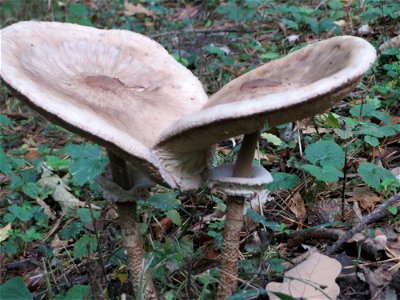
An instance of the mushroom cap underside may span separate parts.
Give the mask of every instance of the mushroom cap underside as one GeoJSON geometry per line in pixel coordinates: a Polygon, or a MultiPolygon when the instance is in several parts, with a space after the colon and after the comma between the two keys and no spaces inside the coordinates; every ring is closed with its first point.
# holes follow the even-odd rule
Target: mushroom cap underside
{"type": "Polygon", "coordinates": [[[284,57],[270,62],[247,73],[230,82],[215,94],[211,98],[200,111],[184,117],[165,130],[157,147],[171,151],[191,152],[216,143],[227,138],[256,131],[263,127],[266,122],[270,127],[291,121],[298,120],[322,112],[331,107],[346,96],[356,86],[363,75],[370,67],[376,59],[376,52],[373,46],[361,38],[349,36],[339,36],[307,46],[284,57]]]}
{"type": "Polygon", "coordinates": [[[180,64],[158,43],[140,34],[123,30],[106,30],[66,23],[29,21],[17,23],[1,30],[1,76],[5,82],[32,106],[49,118],[84,136],[92,138],[104,145],[146,161],[157,164],[150,151],[151,147],[156,143],[161,132],[183,116],[199,110],[208,99],[200,82],[190,71],[180,64]]]}

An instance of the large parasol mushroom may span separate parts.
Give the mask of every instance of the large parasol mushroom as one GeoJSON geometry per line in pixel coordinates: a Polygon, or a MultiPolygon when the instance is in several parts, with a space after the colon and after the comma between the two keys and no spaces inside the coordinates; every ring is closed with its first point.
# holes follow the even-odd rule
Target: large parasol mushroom
{"type": "MultiPolygon", "coordinates": [[[[306,117],[328,109],[343,98],[352,90],[375,59],[375,49],[363,39],[348,36],[334,38],[306,47],[283,58],[269,63],[234,80],[212,96],[209,102],[200,83],[189,71],[177,63],[160,45],[145,37],[131,32],[114,30],[108,31],[68,24],[37,22],[21,22],[2,30],[2,66],[0,74],[6,83],[33,107],[50,119],[105,146],[109,151],[114,181],[126,190],[131,189],[132,200],[145,196],[152,181],[183,190],[195,189],[208,179],[210,186],[220,188],[229,195],[222,255],[221,282],[218,298],[228,297],[236,286],[238,247],[244,200],[272,179],[265,169],[251,166],[259,133],[265,122],[270,126],[306,117]],[[217,167],[209,177],[208,164],[213,144],[239,134],[245,135],[236,164],[217,167]]],[[[118,203],[124,242],[135,280],[135,287],[139,289],[140,273],[145,277],[145,298],[157,298],[151,279],[145,271],[143,253],[135,219],[135,204],[118,203]]]]}

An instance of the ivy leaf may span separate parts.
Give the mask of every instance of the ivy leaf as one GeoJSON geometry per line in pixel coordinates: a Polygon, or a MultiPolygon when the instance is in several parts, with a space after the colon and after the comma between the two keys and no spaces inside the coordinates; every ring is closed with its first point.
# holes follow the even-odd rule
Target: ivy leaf
{"type": "Polygon", "coordinates": [[[38,186],[34,183],[30,182],[24,185],[22,189],[23,193],[33,199],[35,199],[39,194],[40,190],[38,186]]]}
{"type": "Polygon", "coordinates": [[[101,148],[97,145],[89,144],[75,145],[71,144],[64,148],[69,154],[71,156],[72,160],[69,167],[69,170],[72,176],[72,181],[74,185],[82,186],[86,183],[91,182],[93,178],[101,173],[108,162],[108,158],[104,155],[101,148]]]}
{"type": "Polygon", "coordinates": [[[27,202],[24,202],[21,206],[14,204],[8,207],[8,210],[20,220],[20,221],[25,222],[31,220],[33,217],[34,210],[33,210],[31,205],[27,202]]]}
{"type": "Polygon", "coordinates": [[[273,180],[272,182],[266,185],[266,188],[270,191],[275,191],[280,189],[287,190],[291,189],[298,185],[299,181],[300,183],[300,179],[297,175],[280,172],[274,172],[276,173],[271,173],[273,180]]]}
{"type": "Polygon", "coordinates": [[[371,163],[366,162],[362,162],[364,163],[361,163],[357,171],[360,176],[365,183],[369,186],[377,190],[380,188],[380,184],[386,179],[391,180],[397,180],[394,176],[390,171],[386,169],[371,163]]]}
{"type": "Polygon", "coordinates": [[[150,197],[146,202],[146,204],[154,208],[162,211],[165,212],[175,209],[180,205],[180,201],[177,197],[177,193],[175,192],[168,192],[166,193],[162,193],[156,194],[150,197]]]}
{"type": "Polygon", "coordinates": [[[329,166],[333,167],[337,169],[341,169],[344,164],[345,154],[341,147],[336,143],[332,141],[320,141],[309,145],[305,150],[305,158],[313,164],[315,165],[318,164],[322,166],[329,166]]]}
{"type": "Polygon", "coordinates": [[[259,223],[268,228],[269,228],[274,231],[279,231],[281,230],[281,226],[277,223],[275,222],[267,221],[265,217],[259,214],[250,208],[249,207],[246,211],[246,216],[247,216],[256,223],[259,223]]]}
{"type": "Polygon", "coordinates": [[[340,179],[339,178],[343,177],[343,173],[334,167],[329,165],[321,167],[316,166],[308,164],[307,164],[303,166],[303,169],[307,171],[314,177],[319,181],[330,182],[336,182],[340,179]]]}
{"type": "Polygon", "coordinates": [[[72,238],[76,238],[78,234],[82,231],[83,227],[82,223],[74,221],[74,222],[71,223],[59,233],[61,239],[67,240],[72,238]]]}
{"type": "Polygon", "coordinates": [[[33,298],[32,294],[30,292],[25,284],[25,283],[22,277],[18,276],[10,279],[0,286],[0,299],[9,299],[28,300],[32,300],[33,298]]]}
{"type": "MultiPolygon", "coordinates": [[[[81,221],[81,222],[86,223],[92,222],[92,216],[90,210],[87,208],[78,208],[76,211],[77,215],[80,217],[81,221]]],[[[100,211],[98,211],[92,210],[93,215],[95,219],[99,218],[100,216],[100,211]]]]}

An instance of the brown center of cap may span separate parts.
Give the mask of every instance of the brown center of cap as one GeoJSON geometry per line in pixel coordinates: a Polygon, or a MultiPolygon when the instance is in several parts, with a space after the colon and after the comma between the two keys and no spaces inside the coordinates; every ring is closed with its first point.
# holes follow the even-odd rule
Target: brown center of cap
{"type": "Polygon", "coordinates": [[[93,88],[99,88],[103,90],[108,91],[114,92],[118,89],[124,87],[124,83],[123,83],[117,78],[113,78],[103,75],[97,75],[95,76],[89,76],[85,77],[84,82],[89,86],[93,88]]]}

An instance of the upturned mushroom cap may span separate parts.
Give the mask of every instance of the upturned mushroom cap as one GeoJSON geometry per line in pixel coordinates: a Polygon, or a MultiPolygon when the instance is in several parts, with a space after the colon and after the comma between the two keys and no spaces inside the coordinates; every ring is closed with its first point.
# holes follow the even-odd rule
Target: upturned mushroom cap
{"type": "Polygon", "coordinates": [[[53,121],[96,142],[130,158],[137,167],[158,181],[174,183],[169,174],[160,172],[159,161],[150,150],[158,141],[158,137],[164,129],[170,126],[183,116],[200,110],[208,99],[201,84],[193,74],[179,63],[158,43],[140,34],[122,30],[104,30],[67,23],[29,21],[17,23],[1,30],[1,69],[0,74],[4,81],[30,105],[53,121]]]}
{"type": "Polygon", "coordinates": [[[376,49],[366,41],[360,38],[349,36],[339,36],[307,46],[284,57],[270,62],[247,73],[230,82],[212,96],[210,101],[198,112],[184,117],[163,132],[157,147],[169,149],[171,151],[197,151],[203,147],[231,137],[256,131],[263,127],[265,122],[270,126],[276,125],[304,118],[325,111],[344,98],[357,84],[376,59],[376,49]]]}

